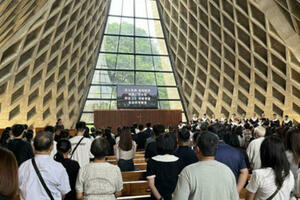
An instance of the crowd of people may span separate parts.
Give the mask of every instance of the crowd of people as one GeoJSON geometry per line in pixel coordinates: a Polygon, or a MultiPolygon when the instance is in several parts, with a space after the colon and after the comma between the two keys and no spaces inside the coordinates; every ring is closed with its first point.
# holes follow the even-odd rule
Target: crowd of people
{"type": "Polygon", "coordinates": [[[53,126],[46,126],[44,130],[34,134],[26,125],[16,124],[5,129],[1,136],[0,143],[0,200],[12,199],[17,193],[21,199],[85,199],[89,200],[104,199],[115,199],[120,196],[123,188],[122,172],[136,170],[133,162],[137,150],[144,150],[147,166],[146,175],[152,199],[177,200],[187,199],[192,200],[238,200],[243,187],[247,189],[246,200],[294,200],[300,197],[300,127],[294,125],[287,115],[281,124],[275,113],[273,119],[269,119],[263,114],[259,119],[255,114],[249,120],[244,115],[239,119],[234,113],[231,118],[227,120],[223,115],[220,119],[204,114],[201,119],[195,114],[189,123],[179,122],[177,127],[170,126],[166,129],[164,125],[147,123],[145,127],[141,124],[134,124],[130,127],[117,127],[115,134],[111,127],[100,129],[88,128],[85,122],[77,122],[76,127],[76,135],[71,137],[60,120],[53,126]],[[106,156],[113,156],[117,159],[117,166],[107,162],[106,156]],[[252,177],[248,181],[249,173],[252,177]]]}

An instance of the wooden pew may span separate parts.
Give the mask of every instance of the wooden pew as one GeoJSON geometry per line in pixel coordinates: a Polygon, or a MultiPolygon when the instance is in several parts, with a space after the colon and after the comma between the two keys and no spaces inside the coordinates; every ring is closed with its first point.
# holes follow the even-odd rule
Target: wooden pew
{"type": "Polygon", "coordinates": [[[147,168],[147,163],[135,163],[134,165],[136,169],[141,170],[146,170],[147,168]]]}
{"type": "Polygon", "coordinates": [[[5,129],[0,129],[0,138],[2,134],[5,129]]]}
{"type": "Polygon", "coordinates": [[[150,192],[147,180],[142,180],[140,181],[135,181],[123,182],[123,185],[122,196],[128,196],[145,195],[149,195],[150,193],[150,192]]]}
{"type": "Polygon", "coordinates": [[[124,182],[133,181],[146,180],[146,170],[142,170],[140,171],[136,171],[122,172],[122,177],[124,182]]]}
{"type": "Polygon", "coordinates": [[[151,196],[149,195],[139,195],[137,196],[126,196],[116,198],[119,200],[150,200],[151,198],[151,196]]]}
{"type": "MultiPolygon", "coordinates": [[[[112,156],[106,156],[106,159],[109,160],[116,160],[116,156],[114,155],[112,156]]],[[[138,154],[136,153],[134,158],[144,158],[144,155],[142,154],[138,154]]]]}
{"type": "MultiPolygon", "coordinates": [[[[145,163],[146,162],[144,158],[137,158],[133,160],[135,164],[136,163],[145,163]]],[[[108,160],[106,161],[112,164],[117,165],[117,160],[113,159],[115,160],[108,160]]]]}

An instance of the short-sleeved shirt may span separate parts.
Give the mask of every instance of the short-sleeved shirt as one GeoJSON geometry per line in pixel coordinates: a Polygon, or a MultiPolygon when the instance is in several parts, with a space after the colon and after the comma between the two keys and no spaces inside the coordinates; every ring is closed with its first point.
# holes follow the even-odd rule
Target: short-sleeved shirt
{"type": "Polygon", "coordinates": [[[114,194],[116,192],[120,192],[123,188],[123,184],[121,172],[119,167],[115,165],[108,163],[89,163],[84,167],[79,170],[79,172],[76,183],[76,192],[84,192],[84,200],[97,200],[101,199],[110,200],[115,200],[116,198],[114,194]]]}
{"type": "Polygon", "coordinates": [[[175,156],[179,157],[182,161],[184,166],[185,167],[191,164],[198,162],[198,159],[194,151],[188,146],[179,146],[175,153],[175,156]]]}
{"type": "Polygon", "coordinates": [[[155,186],[159,192],[164,198],[166,200],[172,199],[171,198],[171,196],[176,186],[178,178],[178,175],[181,171],[183,167],[183,164],[181,160],[177,157],[173,155],[157,155],[148,160],[147,165],[147,170],[146,174],[148,179],[155,178],[155,186]]]}
{"type": "Polygon", "coordinates": [[[76,161],[69,159],[64,159],[61,163],[65,168],[69,177],[69,179],[71,190],[66,196],[64,200],[71,200],[76,199],[76,194],[75,187],[76,181],[79,171],[80,167],[77,161],[76,161]]]}
{"type": "MultiPolygon", "coordinates": [[[[88,138],[84,138],[80,143],[79,145],[75,151],[72,157],[72,159],[78,162],[80,166],[81,167],[82,167],[89,163],[91,157],[92,159],[93,157],[93,156],[90,151],[92,140],[88,138]]],[[[70,139],[70,141],[72,146],[72,150],[73,150],[82,138],[84,136],[76,136],[70,139]]]]}
{"type": "Polygon", "coordinates": [[[240,151],[231,146],[224,143],[225,142],[220,142],[216,153],[215,160],[216,160],[226,165],[231,169],[235,176],[237,182],[240,172],[240,170],[243,169],[247,168],[247,167],[244,156],[240,151]]]}
{"type": "Polygon", "coordinates": [[[173,200],[239,200],[239,196],[237,192],[235,177],[229,167],[215,160],[209,161],[200,161],[196,163],[190,165],[184,168],[180,174],[176,188],[173,194],[173,200]]]}
{"type": "Polygon", "coordinates": [[[149,143],[146,148],[145,151],[145,158],[151,158],[157,155],[156,142],[157,141],[152,141],[154,142],[149,143]]]}
{"type": "MultiPolygon", "coordinates": [[[[36,155],[35,158],[36,163],[42,177],[54,198],[56,200],[61,200],[63,195],[67,194],[70,190],[69,178],[66,170],[61,163],[55,161],[48,155],[36,155]]],[[[31,159],[24,162],[19,168],[19,182],[20,196],[21,200],[36,200],[34,199],[46,200],[50,199],[48,195],[40,182],[35,170],[34,170],[31,159]]]]}
{"type": "Polygon", "coordinates": [[[14,154],[16,158],[19,167],[24,161],[25,161],[29,159],[33,158],[34,155],[33,152],[31,144],[21,139],[14,139],[10,141],[8,145],[8,149],[12,151],[14,154]]]}
{"type": "Polygon", "coordinates": [[[259,137],[261,138],[257,138],[251,141],[246,151],[249,158],[250,164],[253,170],[258,169],[262,168],[261,167],[260,149],[261,145],[265,138],[263,137],[259,137]]]}
{"type": "MultiPolygon", "coordinates": [[[[250,181],[246,188],[249,192],[254,193],[255,193],[255,200],[264,200],[271,196],[275,191],[276,191],[277,187],[275,183],[275,177],[274,170],[271,168],[261,168],[263,169],[258,169],[253,171],[252,174],[250,181]]],[[[290,194],[293,189],[294,189],[294,185],[295,181],[292,172],[290,171],[288,176],[285,179],[281,188],[278,193],[274,196],[272,200],[286,200],[290,199],[290,194]]]]}

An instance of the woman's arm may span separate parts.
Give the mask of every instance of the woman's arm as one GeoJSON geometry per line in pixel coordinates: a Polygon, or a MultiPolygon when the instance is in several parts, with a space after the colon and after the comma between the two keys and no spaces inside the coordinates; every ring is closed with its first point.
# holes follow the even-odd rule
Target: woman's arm
{"type": "Polygon", "coordinates": [[[122,192],[120,190],[119,192],[115,192],[114,194],[116,198],[121,196],[122,194],[122,192]]]}
{"type": "Polygon", "coordinates": [[[83,198],[83,192],[77,192],[76,195],[77,200],[82,200],[83,198]]]}
{"type": "Polygon", "coordinates": [[[155,179],[154,177],[152,178],[148,178],[148,184],[151,190],[151,191],[155,198],[159,200],[162,196],[161,196],[159,192],[155,186],[155,179]]]}
{"type": "Polygon", "coordinates": [[[246,197],[245,199],[248,200],[254,200],[255,195],[256,194],[248,191],[247,190],[246,197]]]}

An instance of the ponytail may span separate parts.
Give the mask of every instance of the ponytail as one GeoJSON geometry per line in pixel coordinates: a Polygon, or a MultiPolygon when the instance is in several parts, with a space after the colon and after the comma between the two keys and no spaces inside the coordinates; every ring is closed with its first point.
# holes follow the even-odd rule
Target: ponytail
{"type": "Polygon", "coordinates": [[[65,160],[63,153],[60,151],[59,151],[55,154],[54,159],[54,160],[61,163],[62,161],[63,163],[64,158],[65,160]]]}

